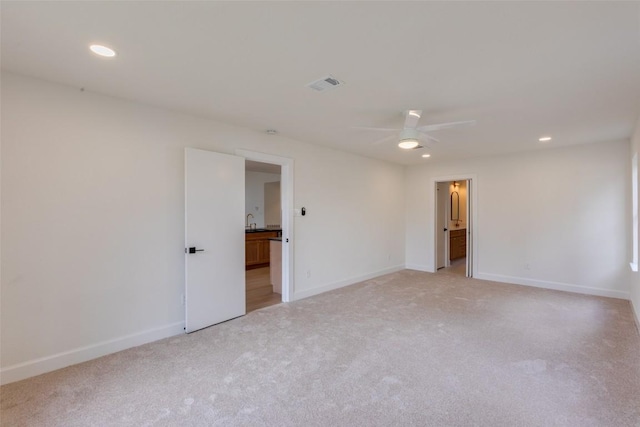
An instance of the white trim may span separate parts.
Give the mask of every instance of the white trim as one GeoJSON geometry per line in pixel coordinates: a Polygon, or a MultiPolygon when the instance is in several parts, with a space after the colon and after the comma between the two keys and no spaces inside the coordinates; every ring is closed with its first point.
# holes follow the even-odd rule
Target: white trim
{"type": "Polygon", "coordinates": [[[434,268],[429,266],[425,264],[406,264],[404,269],[414,270],[423,272],[427,272],[434,273],[434,268]]]}
{"type": "Polygon", "coordinates": [[[49,372],[134,347],[173,336],[184,334],[185,323],[181,321],[161,327],[140,332],[82,347],[52,355],[5,367],[0,372],[0,384],[6,384],[49,372]]]}
{"type": "Polygon", "coordinates": [[[371,273],[336,282],[311,289],[298,292],[295,293],[294,300],[298,300],[306,298],[326,292],[364,281],[387,274],[397,272],[405,269],[404,265],[400,265],[381,270],[371,273]]]}
{"type": "Polygon", "coordinates": [[[468,179],[466,182],[467,199],[466,208],[467,222],[466,251],[467,249],[466,258],[466,277],[470,278],[474,277],[474,270],[473,265],[474,256],[473,245],[474,241],[473,236],[473,231],[475,227],[475,223],[471,214],[475,205],[473,196],[475,193],[475,185],[473,179],[468,179]]]}
{"type": "Polygon", "coordinates": [[[629,300],[629,293],[627,292],[614,290],[586,287],[578,285],[519,277],[485,273],[477,273],[475,276],[476,279],[492,281],[511,284],[569,292],[629,300]]]}
{"type": "Polygon", "coordinates": [[[637,272],[638,270],[638,231],[639,233],[638,214],[638,154],[637,152],[633,154],[631,166],[632,202],[632,259],[630,263],[632,271],[637,272]]]}
{"type": "Polygon", "coordinates": [[[235,154],[249,160],[260,162],[281,165],[281,205],[283,214],[282,217],[282,272],[282,298],[283,302],[288,302],[293,300],[294,288],[293,270],[294,264],[294,230],[293,226],[294,222],[293,218],[294,212],[294,159],[278,156],[242,149],[236,149],[235,154]]]}

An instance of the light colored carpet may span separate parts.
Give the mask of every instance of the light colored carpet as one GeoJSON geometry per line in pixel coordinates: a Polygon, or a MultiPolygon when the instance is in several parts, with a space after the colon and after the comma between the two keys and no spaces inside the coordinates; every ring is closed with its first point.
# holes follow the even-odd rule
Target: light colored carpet
{"type": "Polygon", "coordinates": [[[270,307],[194,334],[170,338],[6,386],[1,387],[2,426],[455,426],[640,426],[640,342],[628,301],[588,296],[473,280],[447,273],[432,274],[406,270],[293,303],[270,307]]]}

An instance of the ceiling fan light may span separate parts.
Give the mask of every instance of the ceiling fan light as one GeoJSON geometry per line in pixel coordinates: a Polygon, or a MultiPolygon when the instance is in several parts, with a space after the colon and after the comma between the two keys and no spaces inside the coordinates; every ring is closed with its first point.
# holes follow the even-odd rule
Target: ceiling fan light
{"type": "Polygon", "coordinates": [[[403,149],[412,149],[416,148],[419,144],[418,140],[414,138],[407,138],[409,139],[404,139],[399,142],[398,146],[403,149]]]}
{"type": "Polygon", "coordinates": [[[114,57],[116,56],[116,52],[112,49],[108,47],[103,45],[94,44],[89,47],[92,52],[100,56],[107,57],[114,57]]]}

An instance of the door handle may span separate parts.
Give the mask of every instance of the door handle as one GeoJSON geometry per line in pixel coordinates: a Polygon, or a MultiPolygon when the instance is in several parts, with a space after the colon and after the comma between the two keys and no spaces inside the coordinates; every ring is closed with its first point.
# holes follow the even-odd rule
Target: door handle
{"type": "Polygon", "coordinates": [[[204,251],[204,249],[196,249],[196,247],[188,247],[190,248],[185,248],[185,253],[194,254],[194,253],[204,251]]]}
{"type": "Polygon", "coordinates": [[[449,230],[446,228],[443,229],[444,233],[445,232],[449,230]]]}

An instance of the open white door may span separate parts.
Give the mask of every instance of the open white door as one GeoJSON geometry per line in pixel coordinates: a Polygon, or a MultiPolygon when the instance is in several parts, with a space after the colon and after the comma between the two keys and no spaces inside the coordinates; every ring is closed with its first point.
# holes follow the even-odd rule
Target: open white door
{"type": "Polygon", "coordinates": [[[186,259],[185,276],[185,320],[187,333],[195,331],[245,314],[245,253],[244,230],[245,180],[245,158],[197,149],[185,148],[185,255],[186,259]]]}
{"type": "Polygon", "coordinates": [[[436,199],[436,268],[438,270],[447,267],[447,228],[448,220],[447,209],[449,198],[448,194],[449,184],[445,182],[436,182],[436,190],[437,194],[436,199]]]}

